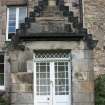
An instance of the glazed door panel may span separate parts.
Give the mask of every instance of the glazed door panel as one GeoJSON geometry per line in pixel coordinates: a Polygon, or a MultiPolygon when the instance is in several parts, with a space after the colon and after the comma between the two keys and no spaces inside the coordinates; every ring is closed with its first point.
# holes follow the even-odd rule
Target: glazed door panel
{"type": "Polygon", "coordinates": [[[55,62],[54,68],[56,69],[54,69],[55,73],[55,105],[70,105],[70,101],[69,103],[70,99],[70,88],[69,81],[70,83],[69,76],[69,63],[67,62],[55,62]]]}
{"type": "Polygon", "coordinates": [[[42,62],[38,62],[40,63],[36,63],[36,97],[37,105],[50,105],[50,95],[51,97],[50,93],[51,95],[50,90],[50,63],[44,62],[45,63],[42,62]]]}
{"type": "Polygon", "coordinates": [[[70,77],[69,73],[70,75],[70,67],[69,62],[62,61],[57,62],[51,61],[47,62],[47,61],[45,62],[36,62],[35,65],[35,76],[34,81],[35,81],[34,83],[36,84],[34,88],[35,93],[34,98],[35,96],[34,100],[35,104],[33,105],[70,105],[70,77]]]}

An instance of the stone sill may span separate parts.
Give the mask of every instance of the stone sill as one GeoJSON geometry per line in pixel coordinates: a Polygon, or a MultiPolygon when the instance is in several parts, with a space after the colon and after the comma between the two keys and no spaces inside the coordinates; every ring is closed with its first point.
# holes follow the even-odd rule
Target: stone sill
{"type": "Polygon", "coordinates": [[[5,86],[0,86],[0,91],[4,91],[5,90],[5,86]]]}

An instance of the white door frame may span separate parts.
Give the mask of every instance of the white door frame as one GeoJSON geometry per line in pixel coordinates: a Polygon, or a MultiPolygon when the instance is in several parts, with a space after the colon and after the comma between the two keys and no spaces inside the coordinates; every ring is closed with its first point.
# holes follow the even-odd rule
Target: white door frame
{"type": "MultiPolygon", "coordinates": [[[[51,78],[54,79],[55,78],[54,73],[54,68],[51,67],[54,67],[54,61],[67,61],[68,62],[68,66],[69,74],[68,72],[69,76],[68,74],[69,78],[69,86],[70,88],[71,87],[70,89],[69,87],[69,104],[69,105],[73,105],[71,103],[71,98],[72,98],[71,94],[71,90],[72,87],[71,86],[71,74],[72,76],[71,71],[71,59],[69,58],[35,58],[35,55],[33,55],[33,59],[34,57],[33,62],[34,67],[33,74],[33,80],[34,86],[33,84],[34,98],[34,105],[37,105],[37,101],[36,88],[36,62],[46,61],[50,61],[50,68],[51,68],[53,72],[49,72],[54,74],[52,76],[51,78]]],[[[54,102],[54,98],[53,94],[54,95],[56,94],[52,93],[52,91],[55,92],[55,87],[51,89],[50,90],[52,95],[51,96],[53,97],[51,97],[52,101],[50,101],[54,103],[52,103],[50,104],[53,105],[54,105],[55,102],[54,102]]],[[[56,83],[52,83],[52,85],[54,84],[56,83]]]]}
{"type": "Polygon", "coordinates": [[[54,77],[55,79],[54,70],[54,62],[50,62],[50,72],[51,70],[50,74],[51,82],[50,80],[51,84],[49,84],[53,86],[50,87],[50,92],[51,94],[50,99],[51,97],[50,101],[51,99],[51,105],[52,105],[56,102],[54,102],[55,98],[54,100],[55,90],[55,85],[54,87],[55,82],[54,77]]]}

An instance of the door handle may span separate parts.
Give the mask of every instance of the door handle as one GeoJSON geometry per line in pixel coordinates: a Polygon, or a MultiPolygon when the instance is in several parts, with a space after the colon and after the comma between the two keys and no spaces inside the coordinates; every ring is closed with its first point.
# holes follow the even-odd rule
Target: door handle
{"type": "Polygon", "coordinates": [[[52,80],[51,82],[50,80],[50,84],[53,86],[54,85],[52,80]]]}
{"type": "Polygon", "coordinates": [[[47,98],[47,100],[50,100],[50,98],[47,98]]]}

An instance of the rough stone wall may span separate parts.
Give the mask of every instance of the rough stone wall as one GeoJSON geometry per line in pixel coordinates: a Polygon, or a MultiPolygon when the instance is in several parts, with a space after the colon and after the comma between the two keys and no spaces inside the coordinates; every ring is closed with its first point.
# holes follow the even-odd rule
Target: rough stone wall
{"type": "Polygon", "coordinates": [[[5,42],[4,44],[5,39],[6,29],[6,9],[5,4],[4,6],[0,0],[0,50],[2,50],[2,47],[3,49],[5,42]]]}
{"type": "Polygon", "coordinates": [[[94,50],[94,66],[95,74],[98,75],[105,73],[105,1],[103,0],[84,0],[84,23],[87,28],[88,28],[88,32],[92,34],[93,35],[93,39],[99,40],[98,41],[96,48],[94,50]]]}
{"type": "Polygon", "coordinates": [[[94,80],[93,71],[92,58],[91,60],[92,55],[92,51],[91,51],[87,49],[84,50],[84,42],[80,41],[70,41],[72,42],[64,41],[47,41],[49,42],[43,41],[37,41],[35,42],[29,42],[25,43],[25,49],[24,51],[18,50],[11,50],[13,51],[9,53],[10,57],[11,69],[11,105],[33,105],[33,89],[28,85],[33,85],[33,70],[32,65],[30,65],[33,58],[33,54],[34,50],[55,50],[59,49],[64,50],[71,50],[72,64],[71,62],[72,76],[72,96],[71,94],[72,100],[73,105],[94,105],[94,80]],[[29,65],[30,66],[26,67],[28,63],[29,65]],[[23,71],[25,71],[27,72],[21,72],[23,71]],[[28,72],[26,71],[30,71],[31,72],[28,72]],[[23,65],[20,65],[21,64],[23,65]]]}
{"type": "Polygon", "coordinates": [[[55,42],[51,41],[47,42],[43,41],[44,42],[37,42],[39,41],[32,43],[28,43],[25,45],[29,48],[35,50],[33,49],[39,50],[41,49],[42,50],[46,49],[51,50],[51,49],[55,50],[60,49],[71,49],[72,61],[72,100],[73,98],[72,103],[75,105],[94,105],[94,76],[93,72],[92,51],[87,49],[84,50],[84,43],[82,42],[78,42],[74,41],[73,43],[73,41],[69,42],[64,41],[62,42],[59,41],[55,42]]]}
{"type": "Polygon", "coordinates": [[[27,0],[1,0],[2,5],[20,5],[28,3],[27,2],[27,0]]]}
{"type": "MultiPolygon", "coordinates": [[[[92,65],[88,64],[91,60],[88,53],[92,53],[88,51],[90,50],[84,50],[84,44],[79,42],[41,42],[37,42],[31,43],[31,42],[26,45],[27,46],[32,49],[53,49],[57,50],[58,49],[72,49],[73,67],[73,84],[72,88],[73,96],[73,100],[74,105],[94,105],[94,100],[93,91],[94,87],[93,84],[92,65]],[[84,68],[83,66],[84,64],[84,68]]],[[[33,78],[33,73],[31,72],[27,73],[24,73],[25,69],[27,72],[27,62],[31,62],[29,61],[32,60],[32,56],[28,56],[33,54],[31,53],[33,52],[28,52],[28,48],[27,51],[25,48],[25,51],[14,50],[9,53],[9,55],[10,59],[6,59],[11,65],[10,70],[11,68],[11,74],[9,74],[9,80],[7,83],[11,88],[11,90],[8,90],[10,95],[11,95],[11,105],[33,105],[33,88],[32,90],[33,82],[32,84],[33,78]],[[28,57],[30,58],[27,58],[28,57]],[[25,77],[27,78],[24,78],[25,77]]],[[[20,4],[20,2],[18,1],[23,1],[25,0],[1,0],[0,3],[0,45],[1,49],[4,47],[5,43],[4,44],[6,32],[6,4],[20,4]]],[[[29,11],[31,11],[34,3],[34,0],[29,0],[29,11]]],[[[31,65],[30,69],[32,67],[31,65]]],[[[8,68],[5,69],[8,70],[8,68]]]]}
{"type": "MultiPolygon", "coordinates": [[[[5,96],[8,102],[9,103],[11,99],[10,100],[11,96],[10,98],[11,93],[10,95],[11,89],[12,88],[10,88],[12,84],[11,83],[11,69],[10,65],[11,63],[9,61],[9,56],[7,51],[6,48],[7,47],[5,42],[6,40],[5,41],[6,35],[6,30],[7,16],[7,5],[14,4],[12,5],[17,4],[21,4],[25,2],[25,0],[0,0],[0,52],[5,52],[4,55],[5,56],[4,59],[5,57],[4,64],[5,80],[5,92],[4,96],[5,96]]],[[[16,89],[16,88],[17,87],[13,88],[16,89]]],[[[1,89],[0,91],[1,93],[1,89]]]]}
{"type": "Polygon", "coordinates": [[[12,5],[17,4],[15,5],[24,4],[26,3],[26,0],[0,0],[0,51],[5,47],[5,43],[6,31],[6,23],[7,19],[6,21],[7,15],[7,5],[12,5]]]}
{"type": "MultiPolygon", "coordinates": [[[[28,7],[28,11],[32,11],[35,4],[35,2],[37,6],[37,0],[5,0],[0,0],[0,50],[4,48],[6,46],[5,42],[6,32],[6,23],[7,19],[6,21],[7,16],[6,12],[7,14],[7,5],[19,5],[26,4],[27,2],[28,1],[28,7]]],[[[72,9],[73,12],[74,10],[74,15],[77,16],[79,16],[79,13],[78,0],[72,0],[74,1],[70,1],[72,2],[71,6],[73,6],[72,9]]]]}
{"type": "Polygon", "coordinates": [[[25,51],[17,50],[12,50],[12,52],[9,52],[10,59],[11,69],[11,76],[10,74],[11,82],[11,93],[10,91],[11,97],[11,105],[33,105],[33,66],[28,63],[30,60],[31,59],[32,61],[31,53],[30,51],[26,49],[25,51]],[[31,72],[29,69],[27,69],[27,65],[29,64],[32,69],[31,68],[31,72]],[[28,72],[29,70],[30,72],[28,72]]]}
{"type": "Polygon", "coordinates": [[[73,68],[72,66],[73,70],[73,99],[74,105],[94,105],[94,78],[93,69],[93,65],[91,57],[92,52],[89,50],[79,49],[81,50],[73,50],[72,53],[72,62],[73,68]]]}

